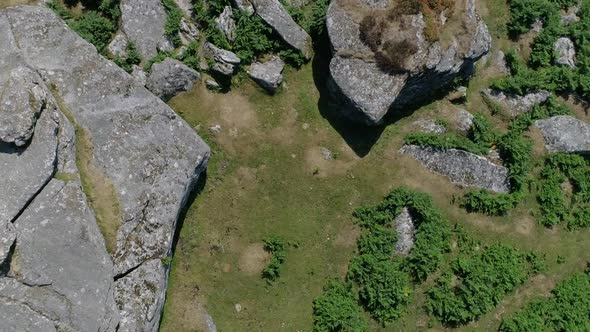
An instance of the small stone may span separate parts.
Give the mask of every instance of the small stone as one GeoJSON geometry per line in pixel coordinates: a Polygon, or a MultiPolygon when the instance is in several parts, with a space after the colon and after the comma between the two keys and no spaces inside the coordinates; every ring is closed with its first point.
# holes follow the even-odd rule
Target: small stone
{"type": "Polygon", "coordinates": [[[302,129],[305,130],[309,129],[310,127],[311,126],[307,123],[303,123],[302,125],[302,129]]]}
{"type": "Polygon", "coordinates": [[[458,131],[464,134],[466,134],[470,131],[473,124],[474,115],[463,109],[461,109],[455,114],[455,118],[456,126],[458,131]]]}
{"type": "Polygon", "coordinates": [[[229,41],[233,41],[235,36],[234,35],[236,29],[235,22],[233,18],[233,14],[231,6],[226,6],[220,15],[215,21],[218,29],[223,32],[229,41]]]}
{"type": "Polygon", "coordinates": [[[248,71],[248,75],[263,88],[272,93],[274,93],[283,80],[282,72],[284,68],[284,62],[278,56],[274,55],[271,59],[263,63],[257,62],[253,63],[248,71]]]}
{"type": "Polygon", "coordinates": [[[422,119],[420,120],[416,120],[411,124],[419,128],[422,132],[426,133],[430,133],[440,135],[446,133],[447,129],[443,126],[439,124],[434,120],[428,119],[429,120],[422,119]]]}
{"type": "Polygon", "coordinates": [[[218,82],[213,79],[207,79],[205,83],[206,83],[206,87],[211,90],[219,90],[221,86],[220,85],[218,82]]]}
{"type": "Polygon", "coordinates": [[[177,60],[169,58],[166,58],[163,62],[157,63],[152,66],[152,70],[147,82],[146,87],[153,93],[165,101],[169,100],[180,92],[190,90],[196,81],[200,79],[200,74],[196,71],[177,60]]]}
{"type": "Polygon", "coordinates": [[[121,57],[121,58],[125,57],[127,53],[128,41],[127,37],[122,33],[118,33],[109,44],[107,48],[110,53],[114,56],[121,57]]]}
{"type": "Polygon", "coordinates": [[[222,129],[223,128],[219,125],[215,125],[211,127],[210,126],[209,130],[215,133],[219,133],[222,129]]]}
{"type": "Polygon", "coordinates": [[[241,304],[238,303],[234,305],[234,308],[237,313],[240,313],[242,309],[242,308],[241,304]]]}
{"type": "Polygon", "coordinates": [[[554,46],[554,50],[557,54],[557,57],[555,61],[558,64],[564,65],[574,69],[575,65],[575,61],[576,53],[575,46],[571,39],[565,37],[561,37],[555,42],[554,46]]]}
{"type": "Polygon", "coordinates": [[[331,151],[331,150],[328,149],[324,147],[321,147],[321,153],[324,160],[331,160],[333,159],[333,155],[331,151]]]}
{"type": "Polygon", "coordinates": [[[250,0],[233,0],[232,2],[234,3],[235,7],[242,11],[244,13],[248,16],[250,16],[254,14],[255,10],[250,0]]]}
{"type": "Polygon", "coordinates": [[[139,86],[145,86],[147,82],[147,75],[145,71],[142,67],[135,65],[133,65],[131,74],[134,79],[139,86]]]}
{"type": "Polygon", "coordinates": [[[460,86],[451,93],[448,97],[449,101],[453,102],[457,102],[464,101],[467,97],[467,88],[463,86],[460,86]]]}

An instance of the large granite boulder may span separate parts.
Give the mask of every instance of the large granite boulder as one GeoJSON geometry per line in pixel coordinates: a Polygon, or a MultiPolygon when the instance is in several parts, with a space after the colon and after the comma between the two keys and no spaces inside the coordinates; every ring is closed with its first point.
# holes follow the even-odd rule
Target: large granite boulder
{"type": "Polygon", "coordinates": [[[485,24],[476,12],[474,0],[458,1],[456,5],[465,7],[450,13],[443,9],[435,19],[441,27],[440,36],[434,36],[428,31],[426,19],[421,12],[400,13],[400,8],[386,0],[369,1],[365,0],[356,3],[336,1],[332,1],[328,9],[326,23],[333,51],[333,58],[330,64],[331,81],[329,87],[336,98],[342,101],[342,111],[352,119],[369,124],[379,124],[389,110],[421,102],[430,97],[438,90],[447,86],[459,75],[467,76],[472,72],[474,63],[488,52],[491,46],[491,37],[485,24]]]}
{"type": "Polygon", "coordinates": [[[158,50],[169,51],[173,49],[173,44],[165,37],[165,25],[167,17],[167,13],[163,5],[160,0],[121,0],[120,6],[121,12],[121,26],[122,30],[129,39],[135,43],[138,51],[144,60],[150,59],[156,55],[158,50]]]}
{"type": "Polygon", "coordinates": [[[515,117],[531,110],[534,105],[545,102],[551,96],[550,92],[543,90],[536,92],[534,92],[521,96],[515,94],[507,93],[490,89],[484,89],[481,94],[489,100],[498,104],[507,111],[510,116],[515,117]]]}
{"type": "Polygon", "coordinates": [[[273,94],[282,82],[283,78],[282,72],[284,68],[284,62],[277,56],[273,56],[265,62],[256,62],[251,65],[247,73],[252,79],[262,87],[273,94]]]}
{"type": "Polygon", "coordinates": [[[167,268],[153,263],[169,256],[179,214],[208,159],[209,148],[182,119],[158,98],[137,83],[133,77],[97,53],[95,48],[72,31],[50,10],[40,7],[23,6],[0,10],[0,27],[10,26],[0,37],[0,84],[7,82],[11,71],[19,66],[29,68],[42,78],[38,86],[50,95],[37,118],[32,138],[26,145],[19,147],[12,143],[0,143],[0,163],[7,174],[0,181],[0,217],[0,252],[10,270],[0,269],[0,316],[3,325],[17,330],[38,329],[45,331],[58,330],[117,331],[156,331],[166,290],[167,268]],[[95,196],[90,201],[82,191],[78,179],[86,180],[85,189],[95,196]],[[96,186],[107,189],[107,198],[96,194],[96,186]],[[149,297],[142,290],[146,284],[153,296],[149,297]],[[115,243],[108,254],[104,243],[115,243]],[[53,176],[69,181],[50,180],[53,176]],[[75,151],[82,151],[77,159],[75,151]]]}
{"type": "Polygon", "coordinates": [[[289,45],[293,48],[300,51],[306,59],[310,59],[313,54],[312,43],[311,38],[304,29],[299,26],[288,13],[279,0],[250,0],[253,6],[256,14],[266,23],[289,45]]]}
{"type": "Polygon", "coordinates": [[[441,150],[429,147],[422,147],[414,145],[405,145],[400,151],[403,153],[411,156],[417,160],[426,168],[432,171],[446,176],[454,183],[462,186],[482,188],[497,193],[505,193],[510,191],[510,185],[508,177],[508,168],[494,164],[485,158],[465,151],[453,149],[441,150]]]}
{"type": "Polygon", "coordinates": [[[590,125],[585,122],[581,121],[570,116],[555,116],[548,119],[535,121],[535,125],[542,133],[545,143],[546,149],[550,152],[560,152],[590,154],[590,125]]]}
{"type": "Polygon", "coordinates": [[[152,66],[150,75],[149,75],[146,86],[150,91],[163,100],[166,101],[178,94],[179,92],[191,90],[195,82],[199,80],[200,76],[198,72],[179,61],[171,58],[166,58],[163,62],[157,63],[152,66]]]}

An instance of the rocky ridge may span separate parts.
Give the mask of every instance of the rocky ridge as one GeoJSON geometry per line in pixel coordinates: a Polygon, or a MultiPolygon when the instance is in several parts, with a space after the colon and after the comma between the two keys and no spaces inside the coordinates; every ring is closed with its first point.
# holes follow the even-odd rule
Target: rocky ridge
{"type": "Polygon", "coordinates": [[[0,144],[0,163],[9,174],[1,180],[4,190],[0,202],[0,317],[4,325],[15,330],[157,331],[167,282],[167,267],[162,262],[170,253],[178,215],[208,160],[209,149],[187,124],[159,99],[137,83],[133,77],[98,54],[95,48],[72,31],[47,8],[25,6],[0,10],[0,44],[4,51],[0,56],[0,86],[4,87],[13,81],[22,88],[10,100],[18,101],[17,108],[1,115],[13,120],[0,130],[5,133],[0,144]],[[22,99],[17,94],[33,95],[37,98],[22,99]]]}

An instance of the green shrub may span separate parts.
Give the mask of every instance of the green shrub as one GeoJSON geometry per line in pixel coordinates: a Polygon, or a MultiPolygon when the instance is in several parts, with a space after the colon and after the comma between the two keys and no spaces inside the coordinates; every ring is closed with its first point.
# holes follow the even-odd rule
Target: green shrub
{"type": "Polygon", "coordinates": [[[178,60],[182,61],[185,64],[195,70],[201,70],[199,65],[200,61],[199,52],[199,41],[196,40],[189,43],[186,48],[184,52],[178,56],[178,60]]]}
{"type": "Polygon", "coordinates": [[[163,5],[168,13],[167,18],[165,23],[164,30],[165,35],[172,43],[175,47],[179,47],[181,45],[180,32],[180,27],[183,14],[181,10],[178,6],[174,0],[161,0],[163,5]]]}
{"type": "Polygon", "coordinates": [[[324,288],[323,295],[314,300],[313,307],[313,319],[314,323],[313,328],[313,332],[361,332],[368,331],[368,325],[357,303],[358,299],[355,294],[350,283],[343,283],[338,281],[332,280],[324,288]]]}
{"type": "Polygon", "coordinates": [[[264,248],[267,252],[271,253],[271,259],[269,263],[262,272],[262,277],[269,282],[275,281],[280,277],[280,273],[281,267],[285,260],[286,254],[286,247],[284,241],[280,238],[275,236],[271,236],[263,240],[264,244],[264,248]]]}
{"type": "Polygon", "coordinates": [[[530,303],[522,310],[514,314],[504,318],[498,331],[505,332],[534,331],[586,331],[590,330],[590,282],[590,273],[587,269],[585,272],[577,274],[559,283],[553,291],[551,298],[537,298],[530,303]]]}
{"type": "Polygon", "coordinates": [[[265,24],[259,17],[255,15],[249,16],[246,14],[239,11],[234,11],[234,15],[236,22],[235,38],[232,45],[232,48],[238,57],[245,63],[249,63],[259,56],[272,51],[276,46],[272,38],[272,29],[265,24]]]}
{"type": "Polygon", "coordinates": [[[100,14],[99,12],[93,11],[86,12],[78,18],[68,22],[69,26],[83,38],[94,45],[100,53],[104,52],[110,41],[114,32],[116,31],[116,27],[114,23],[100,14]]]}
{"type": "Polygon", "coordinates": [[[141,63],[141,58],[139,53],[136,48],[135,43],[129,42],[127,46],[126,56],[123,58],[119,57],[115,57],[114,62],[119,66],[129,73],[132,72],[133,65],[137,65],[141,63]]]}

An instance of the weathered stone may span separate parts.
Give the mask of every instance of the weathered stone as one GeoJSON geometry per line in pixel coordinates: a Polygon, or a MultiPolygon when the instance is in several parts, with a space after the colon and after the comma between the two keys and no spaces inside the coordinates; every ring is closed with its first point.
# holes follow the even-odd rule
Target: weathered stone
{"type": "Polygon", "coordinates": [[[173,48],[170,42],[165,36],[165,32],[164,28],[167,17],[167,13],[160,0],[121,0],[120,9],[121,7],[121,28],[130,40],[134,42],[142,58],[146,60],[155,56],[159,50],[166,51],[172,50],[173,48]]]}
{"type": "Polygon", "coordinates": [[[110,53],[115,56],[123,58],[125,57],[127,53],[128,41],[127,37],[122,33],[117,33],[115,37],[113,39],[109,44],[107,48],[110,53]]]}
{"type": "Polygon", "coordinates": [[[209,69],[215,73],[220,75],[229,77],[233,75],[237,71],[237,67],[241,62],[238,56],[232,52],[219,48],[210,43],[206,43],[204,46],[204,54],[206,58],[211,59],[215,62],[209,69]]]}
{"type": "Polygon", "coordinates": [[[188,17],[192,17],[192,9],[193,5],[191,0],[175,0],[175,1],[179,8],[183,11],[184,15],[188,17]]]}
{"type": "Polygon", "coordinates": [[[545,102],[551,95],[549,91],[542,90],[538,92],[532,93],[522,96],[498,91],[490,89],[484,89],[482,93],[484,97],[501,105],[510,115],[514,117],[527,112],[531,110],[534,105],[545,102]]]}
{"type": "Polygon", "coordinates": [[[395,228],[397,235],[397,239],[395,251],[397,254],[406,255],[410,252],[413,246],[414,242],[414,238],[415,230],[413,218],[411,216],[409,210],[405,207],[399,215],[394,219],[393,224],[395,228]]]}
{"type": "Polygon", "coordinates": [[[577,22],[580,20],[579,16],[577,15],[579,11],[579,7],[578,6],[574,6],[570,8],[569,7],[566,11],[562,11],[560,23],[564,26],[568,26],[577,22]]]}
{"type": "Polygon", "coordinates": [[[306,59],[310,59],[313,53],[311,39],[311,37],[297,24],[278,0],[252,0],[251,3],[253,4],[256,14],[272,28],[287,44],[301,52],[306,59]]]}
{"type": "Polygon", "coordinates": [[[505,193],[510,191],[510,184],[508,178],[508,168],[493,164],[485,158],[462,150],[450,149],[443,151],[428,147],[421,147],[413,145],[405,145],[400,151],[413,157],[421,163],[426,168],[432,171],[446,176],[454,183],[462,186],[483,188],[496,193],[505,193]]]}
{"type": "Polygon", "coordinates": [[[251,1],[249,0],[232,0],[232,1],[236,8],[237,8],[249,16],[251,16],[255,11],[251,1]]]}
{"type": "MultiPolygon", "coordinates": [[[[375,54],[362,40],[358,20],[353,17],[360,10],[352,10],[338,1],[332,1],[328,9],[326,24],[334,56],[330,64],[330,90],[335,97],[342,102],[342,112],[354,120],[370,124],[380,123],[388,111],[403,108],[411,104],[416,104],[433,96],[436,91],[448,86],[458,76],[467,76],[473,71],[474,63],[488,52],[491,46],[491,37],[485,24],[475,11],[474,0],[467,0],[462,24],[466,30],[452,36],[453,42],[428,42],[424,35],[425,24],[423,15],[405,15],[402,22],[406,30],[403,34],[393,28],[383,33],[394,41],[410,40],[417,47],[413,55],[404,59],[404,70],[392,71],[382,69],[375,60],[375,54]]],[[[362,2],[366,9],[378,10],[389,6],[388,0],[362,2]]]]}
{"type": "Polygon", "coordinates": [[[224,33],[228,40],[233,41],[236,25],[235,27],[235,22],[233,18],[233,14],[231,6],[226,6],[218,18],[215,19],[216,25],[218,29],[224,33]]]}
{"type": "Polygon", "coordinates": [[[48,109],[42,112],[36,126],[35,133],[30,143],[25,149],[6,144],[0,144],[0,167],[3,173],[0,194],[0,224],[14,220],[50,179],[53,175],[56,167],[57,158],[56,154],[58,143],[58,116],[56,111],[48,109]]]}
{"type": "Polygon", "coordinates": [[[38,74],[25,66],[19,65],[11,69],[7,67],[0,72],[0,143],[12,143],[18,146],[24,146],[32,137],[37,119],[39,115],[46,106],[49,101],[50,93],[41,80],[38,74]],[[6,73],[1,73],[6,70],[10,71],[6,73]]]}
{"type": "Polygon", "coordinates": [[[207,88],[212,90],[216,90],[221,88],[220,84],[216,81],[214,79],[210,78],[211,79],[207,79],[205,83],[206,83],[207,88]]]}
{"type": "Polygon", "coordinates": [[[75,129],[67,118],[59,111],[59,133],[57,151],[57,165],[56,170],[58,173],[67,174],[71,176],[78,176],[78,169],[76,163],[76,152],[75,129]]]}
{"type": "Polygon", "coordinates": [[[250,67],[248,71],[248,75],[256,82],[262,87],[272,93],[274,93],[283,80],[282,72],[284,68],[284,62],[277,56],[273,56],[271,59],[263,63],[257,62],[253,63],[250,67]]]}
{"type": "Polygon", "coordinates": [[[43,332],[55,332],[56,330],[54,325],[50,320],[31,309],[27,306],[18,302],[3,298],[0,298],[0,321],[2,321],[2,327],[4,331],[14,331],[43,332]]]}
{"type": "Polygon", "coordinates": [[[10,253],[12,247],[15,242],[16,238],[16,231],[13,225],[10,221],[0,221],[0,267],[8,257],[10,253]]]}
{"type": "Polygon", "coordinates": [[[323,159],[326,160],[331,160],[333,159],[333,155],[332,151],[325,147],[320,147],[321,154],[323,159]]]}
{"type": "Polygon", "coordinates": [[[416,126],[421,132],[441,135],[443,134],[447,131],[445,127],[439,124],[434,120],[430,119],[422,119],[412,122],[412,125],[416,126]]]}
{"type": "Polygon", "coordinates": [[[590,125],[584,122],[569,116],[555,116],[548,119],[535,121],[535,126],[539,128],[544,138],[546,149],[550,152],[560,152],[590,154],[590,125]]]}
{"type": "Polygon", "coordinates": [[[199,31],[196,26],[196,25],[189,21],[185,18],[184,17],[181,19],[180,32],[180,36],[183,44],[186,45],[195,40],[199,35],[199,31]]]}
{"type": "MultiPolygon", "coordinates": [[[[11,27],[5,35],[12,35],[26,65],[38,72],[57,100],[60,108],[68,111],[77,129],[85,133],[90,150],[93,174],[112,187],[112,204],[121,208],[113,212],[122,224],[117,230],[116,250],[113,255],[114,269],[111,275],[120,283],[135,271],[150,270],[161,282],[153,285],[152,291],[156,298],[164,298],[166,277],[165,270],[144,263],[165,258],[169,255],[178,216],[208,159],[209,149],[193,130],[164,103],[143,87],[139,86],[131,75],[98,54],[93,46],[73,32],[47,8],[26,6],[0,10],[0,21],[8,19],[11,27]]],[[[37,165],[41,170],[26,176],[27,181],[34,181],[35,185],[42,187],[46,171],[51,175],[55,167],[58,135],[56,121],[49,116],[53,113],[44,110],[39,118],[33,138],[21,155],[0,152],[0,158],[22,158],[12,166],[1,166],[3,170],[12,170],[17,174],[24,175],[17,165],[37,165]],[[34,149],[36,138],[46,146],[52,146],[54,156],[49,159],[49,147],[38,150],[34,149]],[[28,154],[36,156],[28,162],[21,159],[28,154]]],[[[132,316],[138,326],[156,326],[161,309],[161,304],[142,302],[141,315],[132,316]]],[[[120,293],[115,295],[120,303],[135,303],[139,295],[131,291],[116,288],[120,293]]],[[[0,65],[5,66],[15,61],[14,52],[0,52],[0,65]]],[[[128,322],[132,314],[119,306],[121,321],[128,322]]],[[[4,189],[5,182],[12,183],[8,176],[1,181],[4,189]]],[[[0,204],[10,201],[1,197],[0,204]]],[[[142,23],[142,34],[148,33],[142,23]]],[[[128,331],[121,327],[118,331],[128,331]]],[[[10,208],[17,205],[9,203],[10,208]]]]}
{"type": "Polygon", "coordinates": [[[29,286],[43,286],[62,296],[68,305],[67,314],[57,318],[60,322],[80,331],[115,331],[119,320],[113,294],[114,287],[112,262],[106,250],[103,238],[97,226],[94,216],[86,202],[86,198],[79,183],[74,181],[67,184],[53,179],[14,223],[19,236],[15,250],[19,253],[13,259],[12,266],[16,266],[13,272],[16,279],[29,286]]]}
{"type": "Polygon", "coordinates": [[[117,305],[121,308],[122,318],[120,324],[120,330],[138,332],[142,331],[149,332],[156,332],[158,329],[161,313],[164,303],[165,293],[158,290],[166,288],[166,270],[160,259],[154,259],[144,263],[123,278],[118,279],[115,283],[117,305]]]}
{"type": "Polygon", "coordinates": [[[575,46],[571,39],[565,37],[561,37],[555,42],[554,46],[554,50],[557,54],[557,58],[555,59],[555,63],[567,66],[573,68],[575,67],[575,61],[576,53],[575,46]]]}
{"type": "Polygon", "coordinates": [[[145,86],[147,83],[147,75],[145,71],[142,67],[135,65],[133,65],[131,74],[138,86],[145,86]]]}
{"type": "Polygon", "coordinates": [[[193,85],[200,77],[199,73],[176,59],[166,58],[163,62],[157,63],[152,66],[151,72],[146,85],[148,89],[163,100],[166,101],[183,91],[187,91],[191,89],[193,85]]]}
{"type": "Polygon", "coordinates": [[[493,67],[494,66],[500,74],[509,74],[510,70],[507,64],[506,59],[504,52],[500,51],[496,51],[492,60],[493,67]]]}
{"type": "Polygon", "coordinates": [[[456,126],[458,131],[464,134],[466,134],[471,130],[473,123],[474,116],[470,113],[463,109],[458,110],[455,115],[455,120],[456,126]]]}

